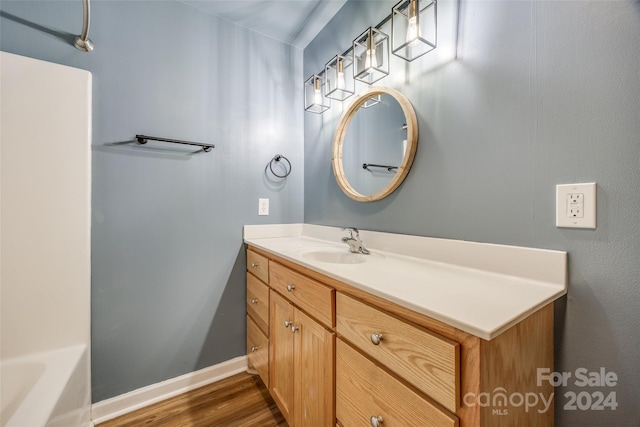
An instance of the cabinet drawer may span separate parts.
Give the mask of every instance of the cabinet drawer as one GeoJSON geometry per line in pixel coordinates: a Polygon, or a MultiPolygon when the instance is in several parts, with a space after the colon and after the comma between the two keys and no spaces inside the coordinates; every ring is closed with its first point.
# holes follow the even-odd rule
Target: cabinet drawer
{"type": "Polygon", "coordinates": [[[343,426],[355,427],[362,426],[372,426],[371,417],[382,417],[382,426],[389,427],[405,427],[409,426],[434,427],[453,427],[458,425],[458,419],[453,415],[440,409],[413,390],[409,388],[380,368],[340,339],[337,341],[336,366],[336,417],[343,426]]]}
{"type": "Polygon", "coordinates": [[[252,320],[250,316],[247,316],[247,355],[249,368],[252,368],[256,370],[264,383],[268,387],[269,385],[269,360],[268,339],[264,333],[259,328],[256,323],[252,320]]]}
{"type": "Polygon", "coordinates": [[[269,266],[270,284],[272,288],[276,290],[313,317],[328,326],[333,327],[335,316],[335,290],[311,279],[277,263],[271,262],[269,266]]]}
{"type": "Polygon", "coordinates": [[[250,250],[247,250],[247,270],[263,281],[263,282],[268,283],[269,279],[268,260],[267,258],[254,252],[250,250]]]}
{"type": "Polygon", "coordinates": [[[337,331],[345,339],[419,389],[450,411],[455,413],[459,406],[460,383],[459,374],[459,344],[421,328],[392,316],[343,294],[338,293],[336,297],[337,331]],[[383,336],[376,345],[374,334],[383,336]]]}
{"type": "Polygon", "coordinates": [[[250,274],[247,274],[247,312],[253,319],[263,332],[268,336],[269,306],[269,287],[250,274]]]}

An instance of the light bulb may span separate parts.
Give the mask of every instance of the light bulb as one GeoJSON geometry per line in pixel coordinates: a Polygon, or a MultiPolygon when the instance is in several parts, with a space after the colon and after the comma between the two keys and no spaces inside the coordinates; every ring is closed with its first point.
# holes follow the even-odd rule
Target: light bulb
{"type": "Polygon", "coordinates": [[[372,68],[376,68],[378,67],[375,49],[369,49],[366,51],[365,68],[368,69],[372,68]]]}
{"type": "Polygon", "coordinates": [[[375,45],[372,41],[374,35],[370,32],[369,36],[367,40],[367,47],[365,61],[365,69],[376,68],[378,67],[376,55],[375,45]]]}
{"type": "Polygon", "coordinates": [[[408,16],[408,25],[406,35],[406,42],[413,46],[417,41],[418,36],[419,38],[418,14],[417,5],[417,0],[411,0],[409,7],[408,16]]]}
{"type": "Polygon", "coordinates": [[[342,59],[339,58],[337,62],[337,88],[340,89],[345,89],[346,85],[344,73],[344,65],[342,59]]]}
{"type": "Polygon", "coordinates": [[[418,34],[417,19],[416,17],[411,17],[408,22],[408,26],[406,34],[406,42],[412,45],[416,43],[417,41],[418,34]]]}
{"type": "Polygon", "coordinates": [[[337,88],[340,89],[345,89],[346,85],[345,79],[344,72],[338,72],[337,79],[337,88]]]}
{"type": "Polygon", "coordinates": [[[322,100],[321,87],[320,80],[319,78],[315,78],[314,83],[314,94],[313,103],[317,105],[321,105],[322,104],[322,100]]]}

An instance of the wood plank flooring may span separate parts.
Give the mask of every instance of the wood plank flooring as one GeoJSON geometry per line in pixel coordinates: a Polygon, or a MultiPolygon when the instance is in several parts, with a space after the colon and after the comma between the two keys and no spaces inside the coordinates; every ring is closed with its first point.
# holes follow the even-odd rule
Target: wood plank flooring
{"type": "Polygon", "coordinates": [[[141,426],[162,427],[289,427],[258,376],[242,373],[223,380],[177,396],[100,424],[97,427],[137,427],[141,426]]]}

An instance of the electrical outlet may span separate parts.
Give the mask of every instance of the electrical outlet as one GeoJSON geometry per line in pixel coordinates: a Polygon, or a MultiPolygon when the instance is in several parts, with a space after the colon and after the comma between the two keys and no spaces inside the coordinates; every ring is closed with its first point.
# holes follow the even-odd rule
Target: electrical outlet
{"type": "Polygon", "coordinates": [[[261,216],[268,216],[269,214],[269,199],[265,198],[259,198],[259,202],[258,215],[261,216]]]}
{"type": "Polygon", "coordinates": [[[582,183],[580,184],[565,184],[556,186],[556,227],[585,228],[596,229],[596,183],[582,183]]]}
{"type": "Polygon", "coordinates": [[[571,193],[567,195],[567,216],[571,218],[584,218],[584,193],[571,193]]]}

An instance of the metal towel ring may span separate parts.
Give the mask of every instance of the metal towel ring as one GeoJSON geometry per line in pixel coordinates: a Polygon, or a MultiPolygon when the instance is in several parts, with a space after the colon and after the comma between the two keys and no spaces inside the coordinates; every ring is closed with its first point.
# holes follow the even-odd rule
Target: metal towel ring
{"type": "Polygon", "coordinates": [[[278,154],[271,159],[271,160],[269,164],[269,168],[272,174],[277,177],[280,178],[286,178],[291,172],[292,167],[290,162],[285,156],[278,154]],[[285,166],[285,171],[284,175],[280,175],[275,172],[273,168],[273,166],[274,162],[278,162],[282,160],[285,160],[289,167],[285,166]]]}

